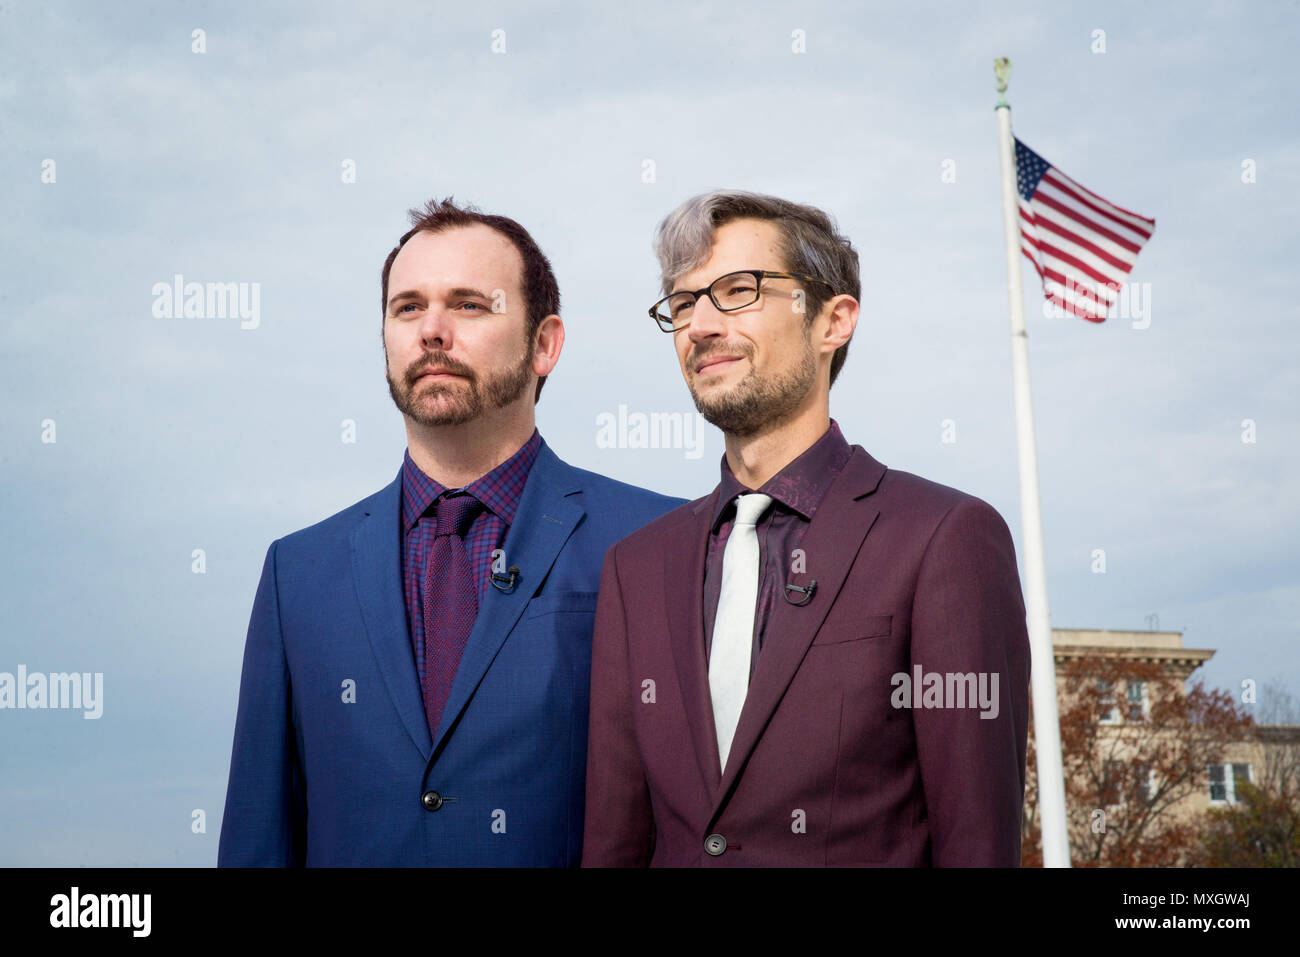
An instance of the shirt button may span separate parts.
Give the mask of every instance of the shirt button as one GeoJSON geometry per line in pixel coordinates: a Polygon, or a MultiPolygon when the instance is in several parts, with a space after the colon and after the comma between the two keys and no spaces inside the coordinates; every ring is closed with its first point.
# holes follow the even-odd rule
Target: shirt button
{"type": "Polygon", "coordinates": [[[439,810],[443,803],[443,798],[437,791],[429,790],[422,795],[421,802],[424,808],[428,811],[433,812],[439,810]]]}
{"type": "Polygon", "coordinates": [[[705,849],[708,854],[712,856],[720,856],[725,852],[727,845],[726,839],[721,835],[716,833],[708,836],[705,840],[705,849]]]}

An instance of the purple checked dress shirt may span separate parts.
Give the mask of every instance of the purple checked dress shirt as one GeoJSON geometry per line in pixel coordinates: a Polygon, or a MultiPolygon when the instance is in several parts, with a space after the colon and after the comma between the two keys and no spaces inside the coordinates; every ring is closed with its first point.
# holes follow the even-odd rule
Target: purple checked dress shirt
{"type": "MultiPolygon", "coordinates": [[[[502,547],[517,510],[527,478],[536,459],[542,441],[537,429],[519,450],[499,466],[462,489],[484,504],[463,538],[470,562],[480,608],[489,584],[493,551],[502,547]]],[[[424,576],[435,533],[434,501],[449,489],[424,473],[412,460],[408,450],[405,454],[402,473],[402,579],[412,645],[421,686],[425,683],[426,641],[435,640],[437,636],[426,636],[424,630],[423,597],[424,576]]]]}

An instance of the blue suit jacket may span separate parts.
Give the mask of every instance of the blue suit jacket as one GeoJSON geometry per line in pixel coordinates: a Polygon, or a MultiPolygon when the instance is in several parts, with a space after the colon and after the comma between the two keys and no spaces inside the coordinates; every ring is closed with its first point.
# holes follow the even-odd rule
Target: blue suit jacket
{"type": "Polygon", "coordinates": [[[520,568],[519,582],[510,593],[488,588],[458,670],[436,739],[430,739],[415,665],[400,577],[401,472],[389,486],[322,522],[279,539],[268,550],[253,609],[246,643],[230,774],[218,856],[218,866],[370,865],[391,866],[577,866],[582,848],[592,631],[602,559],[611,544],[683,502],[566,465],[543,441],[503,547],[506,564],[520,568]]]}

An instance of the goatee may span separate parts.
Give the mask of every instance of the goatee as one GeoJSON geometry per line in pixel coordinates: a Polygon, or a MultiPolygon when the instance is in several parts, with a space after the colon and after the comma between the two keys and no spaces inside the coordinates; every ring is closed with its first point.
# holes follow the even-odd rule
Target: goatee
{"type": "Polygon", "coordinates": [[[530,383],[530,365],[534,354],[530,338],[528,352],[517,364],[501,372],[481,377],[467,366],[452,359],[441,351],[429,353],[405,372],[400,389],[386,368],[386,378],[391,396],[398,409],[417,423],[427,426],[458,425],[469,423],[480,417],[486,409],[502,408],[518,400],[530,383]],[[425,370],[434,367],[462,376],[460,380],[435,380],[420,384],[415,381],[425,370]]]}
{"type": "MultiPolygon", "coordinates": [[[[809,335],[805,340],[807,345],[795,367],[771,377],[759,378],[752,364],[745,375],[727,390],[714,389],[707,397],[698,394],[692,380],[688,380],[688,386],[697,409],[707,421],[726,433],[742,437],[752,435],[767,427],[780,424],[793,416],[814,385],[816,373],[816,362],[809,335]]],[[[692,365],[708,354],[691,359],[692,365]]],[[[752,347],[745,356],[752,360],[752,347]]]]}

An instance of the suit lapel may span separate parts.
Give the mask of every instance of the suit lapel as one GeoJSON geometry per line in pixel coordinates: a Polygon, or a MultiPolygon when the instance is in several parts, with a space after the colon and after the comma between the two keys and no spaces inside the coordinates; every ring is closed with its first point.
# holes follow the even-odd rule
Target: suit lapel
{"type": "Polygon", "coordinates": [[[575,495],[582,490],[573,471],[543,442],[530,472],[514,519],[503,546],[505,564],[520,568],[520,578],[511,592],[503,592],[492,586],[488,587],[459,665],[433,746],[434,755],[452,729],[531,598],[548,574],[559,552],[585,513],[575,495]]]}
{"type": "Polygon", "coordinates": [[[716,487],[712,495],[705,499],[671,531],[664,557],[665,602],[673,657],[697,761],[707,792],[711,795],[718,784],[721,774],[706,663],[703,612],[703,588],[710,518],[713,514],[719,492],[716,487]]]}
{"type": "Polygon", "coordinates": [[[375,507],[367,511],[351,537],[353,575],[366,632],[387,690],[414,745],[426,759],[430,753],[430,741],[419,682],[411,647],[409,627],[401,581],[401,471],[398,477],[377,495],[375,507]]]}
{"type": "Polygon", "coordinates": [[[869,499],[887,470],[861,447],[853,446],[853,454],[827,491],[799,545],[808,557],[808,572],[790,576],[790,583],[804,585],[815,579],[818,587],[805,605],[794,605],[779,595],[765,630],[765,639],[741,713],[720,786],[715,795],[714,817],[722,804],[784,694],[839,591],[865,539],[880,512],[869,499]]]}

